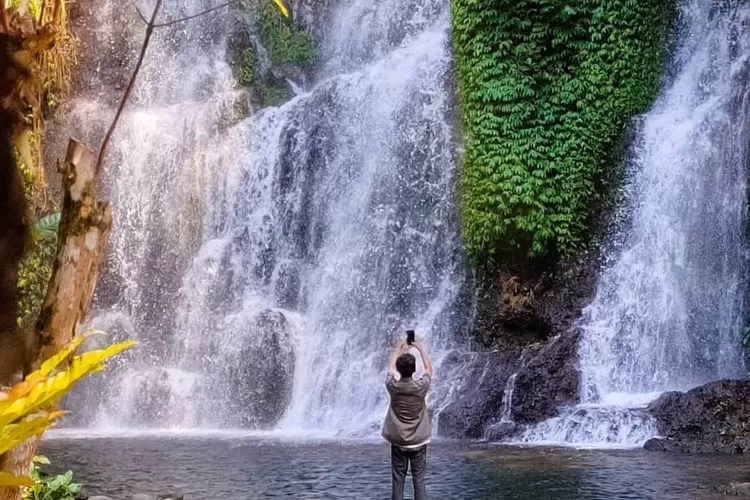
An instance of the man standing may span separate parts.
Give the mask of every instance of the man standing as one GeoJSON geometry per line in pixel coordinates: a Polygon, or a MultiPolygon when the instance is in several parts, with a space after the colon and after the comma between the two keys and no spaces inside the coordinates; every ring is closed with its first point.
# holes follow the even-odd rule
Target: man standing
{"type": "Polygon", "coordinates": [[[431,435],[431,424],[427,410],[425,399],[431,383],[432,373],[431,363],[421,343],[415,340],[414,345],[421,355],[426,373],[418,380],[413,380],[413,375],[416,371],[416,358],[411,354],[403,352],[408,343],[403,339],[397,344],[390,361],[385,385],[391,399],[382,434],[385,439],[391,443],[392,481],[392,500],[403,500],[405,480],[407,470],[410,464],[416,500],[427,500],[426,485],[427,448],[431,435]],[[401,376],[396,379],[396,372],[401,376]]]}

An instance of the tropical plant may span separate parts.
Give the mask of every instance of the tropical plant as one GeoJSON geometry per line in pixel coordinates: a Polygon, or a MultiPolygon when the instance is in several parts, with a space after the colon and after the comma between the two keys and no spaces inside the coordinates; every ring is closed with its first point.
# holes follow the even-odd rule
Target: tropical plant
{"type": "MultiPolygon", "coordinates": [[[[43,363],[39,369],[29,375],[20,383],[11,388],[8,392],[0,393],[0,456],[28,439],[41,434],[53,425],[65,412],[55,410],[56,406],[65,394],[81,379],[104,368],[106,360],[135,345],[132,341],[119,343],[103,349],[90,351],[73,357],[69,363],[65,363],[75,352],[89,335],[85,335],[77,338],[58,353],[43,363]]],[[[33,486],[34,482],[28,477],[20,477],[0,472],[0,486],[33,486]]]]}
{"type": "Polygon", "coordinates": [[[458,63],[465,151],[461,177],[464,238],[472,256],[493,259],[497,254],[518,257],[566,254],[580,247],[586,236],[589,219],[603,190],[597,186],[615,145],[629,117],[648,108],[656,91],[665,38],[673,13],[673,2],[660,0],[499,0],[491,2],[452,0],[453,41],[458,63]]]}
{"type": "Polygon", "coordinates": [[[33,458],[30,474],[32,480],[35,484],[25,489],[24,496],[24,500],[76,500],[81,490],[81,484],[73,482],[73,475],[72,471],[67,471],[66,473],[54,476],[50,476],[43,472],[37,464],[47,465],[51,464],[45,456],[38,456],[33,458]]]}
{"type": "Polygon", "coordinates": [[[34,233],[39,237],[56,237],[57,235],[61,218],[61,212],[57,211],[40,218],[36,222],[33,226],[34,233]]]}

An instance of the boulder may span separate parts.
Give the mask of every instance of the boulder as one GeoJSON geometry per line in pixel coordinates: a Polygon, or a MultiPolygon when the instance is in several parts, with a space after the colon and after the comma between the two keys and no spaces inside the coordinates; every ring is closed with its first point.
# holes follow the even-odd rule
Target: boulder
{"type": "Polygon", "coordinates": [[[657,422],[658,429],[661,437],[652,439],[645,444],[644,448],[653,451],[692,453],[712,453],[741,454],[750,453],[750,380],[720,380],[693,389],[685,393],[679,392],[665,393],[649,405],[648,410],[657,422]]]}
{"type": "Polygon", "coordinates": [[[750,483],[738,483],[734,482],[736,483],[731,483],[720,489],[724,495],[731,496],[746,497],[750,497],[750,483]]]}
{"type": "Polygon", "coordinates": [[[523,424],[536,423],[558,415],[559,408],[577,404],[579,400],[580,372],[578,368],[577,349],[581,331],[574,329],[557,337],[547,344],[526,353],[525,358],[529,359],[518,372],[515,382],[511,413],[513,422],[523,424]]]}
{"type": "Polygon", "coordinates": [[[293,385],[295,362],[290,324],[284,314],[276,310],[266,309],[250,320],[241,336],[239,348],[225,358],[225,366],[221,374],[222,380],[217,382],[227,390],[226,397],[230,412],[225,419],[225,425],[264,429],[273,427],[280,420],[290,401],[293,385]]]}
{"type": "Polygon", "coordinates": [[[491,425],[485,430],[484,438],[489,441],[507,441],[520,435],[523,431],[524,427],[514,422],[506,421],[502,421],[491,425]]]}
{"type": "Polygon", "coordinates": [[[497,352],[455,354],[453,359],[446,360],[441,371],[445,371],[457,368],[455,376],[461,376],[460,388],[455,391],[456,396],[438,415],[438,435],[450,438],[459,438],[478,439],[483,437],[486,429],[490,424],[499,420],[502,408],[502,402],[505,385],[514,367],[514,360],[497,352]]]}

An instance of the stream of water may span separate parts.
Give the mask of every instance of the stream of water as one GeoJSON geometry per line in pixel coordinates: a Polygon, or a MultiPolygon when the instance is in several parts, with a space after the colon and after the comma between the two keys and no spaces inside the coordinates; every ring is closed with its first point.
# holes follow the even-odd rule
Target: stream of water
{"type": "Polygon", "coordinates": [[[746,288],[746,176],[748,136],[748,76],[750,69],[750,7],[733,1],[720,6],[709,0],[684,0],[679,2],[678,41],[667,81],[652,109],[641,119],[629,159],[625,203],[620,216],[620,231],[616,234],[593,301],[585,310],[578,325],[583,331],[580,353],[582,380],[582,404],[527,432],[524,441],[597,444],[609,446],[637,446],[656,434],[656,427],[643,408],[663,391],[688,389],[717,379],[744,377],[741,340],[744,296],[746,288]]]}

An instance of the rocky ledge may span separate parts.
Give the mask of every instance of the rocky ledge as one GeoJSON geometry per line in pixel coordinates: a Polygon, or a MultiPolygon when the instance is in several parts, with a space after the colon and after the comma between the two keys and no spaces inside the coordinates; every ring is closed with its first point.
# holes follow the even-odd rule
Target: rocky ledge
{"type": "MultiPolygon", "coordinates": [[[[129,500],[184,500],[184,496],[180,495],[154,495],[140,494],[136,494],[129,497],[129,500]]],[[[113,498],[105,496],[93,496],[89,497],[81,497],[82,500],[114,500],[113,498]]]]}
{"type": "Polygon", "coordinates": [[[646,442],[645,449],[655,451],[690,453],[710,453],[741,454],[750,453],[750,380],[720,380],[693,389],[685,393],[679,392],[665,393],[649,405],[648,409],[656,420],[661,437],[652,439],[646,442]]]}
{"type": "Polygon", "coordinates": [[[438,434],[443,437],[466,439],[486,438],[494,441],[508,439],[523,431],[525,425],[536,423],[558,415],[559,408],[576,404],[579,397],[580,374],[577,368],[577,347],[580,334],[575,330],[570,330],[547,343],[534,345],[524,350],[522,354],[516,351],[454,354],[443,363],[442,371],[450,373],[449,378],[462,380],[454,398],[438,415],[438,434]],[[519,425],[501,421],[505,391],[513,391],[507,401],[510,411],[508,416],[519,425]],[[508,384],[509,378],[515,373],[514,384],[508,384]]]}

